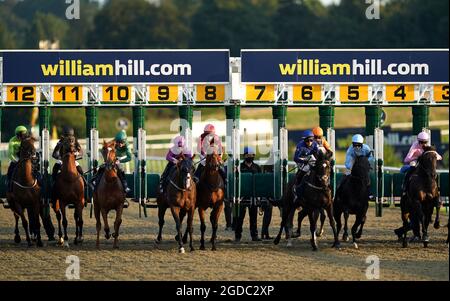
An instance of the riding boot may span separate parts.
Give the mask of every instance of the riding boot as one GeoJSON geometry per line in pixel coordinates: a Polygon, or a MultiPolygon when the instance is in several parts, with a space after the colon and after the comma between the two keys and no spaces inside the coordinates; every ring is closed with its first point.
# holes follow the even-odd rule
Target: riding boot
{"type": "Polygon", "coordinates": [[[162,174],[161,173],[160,184],[160,191],[162,194],[167,183],[167,179],[170,171],[171,169],[174,165],[172,162],[169,162],[166,166],[162,174]]]}
{"type": "Polygon", "coordinates": [[[54,184],[56,182],[56,178],[59,171],[61,167],[61,164],[55,163],[52,170],[52,179],[54,184]]]}
{"type": "Polygon", "coordinates": [[[12,192],[12,178],[17,166],[17,162],[13,161],[12,161],[9,166],[8,168],[7,175],[6,184],[8,188],[8,192],[12,192]]]}
{"type": "Polygon", "coordinates": [[[125,192],[127,193],[131,191],[130,190],[128,187],[126,180],[125,172],[121,170],[118,172],[119,178],[120,179],[125,192]]]}

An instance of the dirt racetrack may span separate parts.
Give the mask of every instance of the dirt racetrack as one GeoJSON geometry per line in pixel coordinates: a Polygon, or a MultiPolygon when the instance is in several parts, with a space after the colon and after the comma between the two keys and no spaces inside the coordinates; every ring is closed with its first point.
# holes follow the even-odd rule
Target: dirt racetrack
{"type": "MultiPolygon", "coordinates": [[[[95,219],[89,219],[89,207],[84,211],[85,231],[83,246],[75,246],[71,244],[69,250],[47,243],[45,234],[44,248],[38,249],[34,246],[30,248],[26,246],[24,233],[21,227],[22,244],[16,245],[13,241],[13,231],[14,219],[10,210],[0,209],[0,280],[66,280],[65,273],[67,268],[66,257],[73,254],[80,258],[80,280],[366,280],[366,270],[369,265],[366,261],[367,256],[376,255],[380,260],[380,280],[449,280],[449,256],[448,247],[444,244],[447,234],[447,227],[436,230],[430,225],[430,245],[428,249],[424,249],[421,244],[410,244],[409,248],[403,250],[391,231],[399,225],[399,208],[384,208],[383,218],[375,218],[374,207],[369,208],[367,225],[358,249],[354,249],[352,244],[343,242],[341,250],[331,249],[332,236],[328,221],[325,228],[325,236],[320,239],[318,252],[312,252],[309,242],[309,228],[305,219],[302,238],[294,240],[294,246],[288,249],[283,239],[279,246],[274,246],[272,241],[256,242],[249,242],[248,219],[245,220],[243,237],[241,243],[233,243],[233,232],[224,231],[225,222],[222,214],[219,228],[218,251],[212,252],[208,243],[206,251],[199,251],[199,225],[197,213],[194,225],[195,243],[196,251],[179,255],[174,237],[175,228],[172,216],[168,210],[163,236],[163,243],[157,246],[154,242],[157,231],[157,209],[149,209],[149,218],[138,219],[138,206],[133,203],[124,213],[121,231],[120,249],[112,250],[112,240],[105,241],[102,230],[101,250],[95,249],[95,219]]],[[[278,211],[275,207],[270,235],[275,236],[280,220],[278,211]]],[[[70,209],[69,230],[69,241],[73,242],[74,230],[73,211],[70,209]]],[[[441,225],[447,225],[448,214],[442,214],[441,225]]],[[[208,222],[207,226],[208,242],[211,228],[208,222]]],[[[114,216],[110,216],[110,225],[112,225],[114,216]]],[[[57,219],[52,215],[54,224],[57,219]]],[[[258,219],[260,226],[262,218],[258,219]]]]}

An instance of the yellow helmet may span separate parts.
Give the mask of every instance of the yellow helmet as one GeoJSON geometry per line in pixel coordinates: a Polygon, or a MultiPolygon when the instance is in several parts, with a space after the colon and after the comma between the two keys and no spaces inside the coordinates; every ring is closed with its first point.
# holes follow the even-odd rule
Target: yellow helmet
{"type": "Polygon", "coordinates": [[[314,136],[322,137],[324,133],[323,132],[322,128],[318,126],[314,128],[313,127],[312,133],[313,131],[314,136]]]}

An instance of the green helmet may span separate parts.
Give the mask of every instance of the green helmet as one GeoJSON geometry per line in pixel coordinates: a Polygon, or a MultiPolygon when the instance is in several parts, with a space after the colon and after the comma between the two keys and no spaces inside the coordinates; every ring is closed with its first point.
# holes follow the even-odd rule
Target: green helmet
{"type": "Polygon", "coordinates": [[[28,131],[26,127],[21,125],[19,126],[17,126],[15,130],[15,133],[16,135],[21,133],[26,134],[28,131]]]}
{"type": "Polygon", "coordinates": [[[126,131],[121,131],[117,133],[115,137],[115,141],[118,142],[126,142],[127,138],[127,136],[125,132],[126,131]]]}

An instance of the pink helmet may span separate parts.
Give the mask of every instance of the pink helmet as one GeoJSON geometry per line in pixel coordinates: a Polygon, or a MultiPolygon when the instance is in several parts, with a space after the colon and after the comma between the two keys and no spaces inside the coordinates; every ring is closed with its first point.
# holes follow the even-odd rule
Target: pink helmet
{"type": "Polygon", "coordinates": [[[215,134],[213,133],[215,133],[215,129],[214,125],[210,124],[207,124],[204,128],[204,132],[211,133],[215,134]]]}
{"type": "Polygon", "coordinates": [[[426,132],[422,132],[418,134],[417,139],[419,141],[428,142],[429,140],[429,134],[426,132]]]}
{"type": "Polygon", "coordinates": [[[174,146],[183,147],[185,146],[185,142],[186,142],[184,137],[182,136],[178,136],[174,138],[173,142],[174,146]]]}

